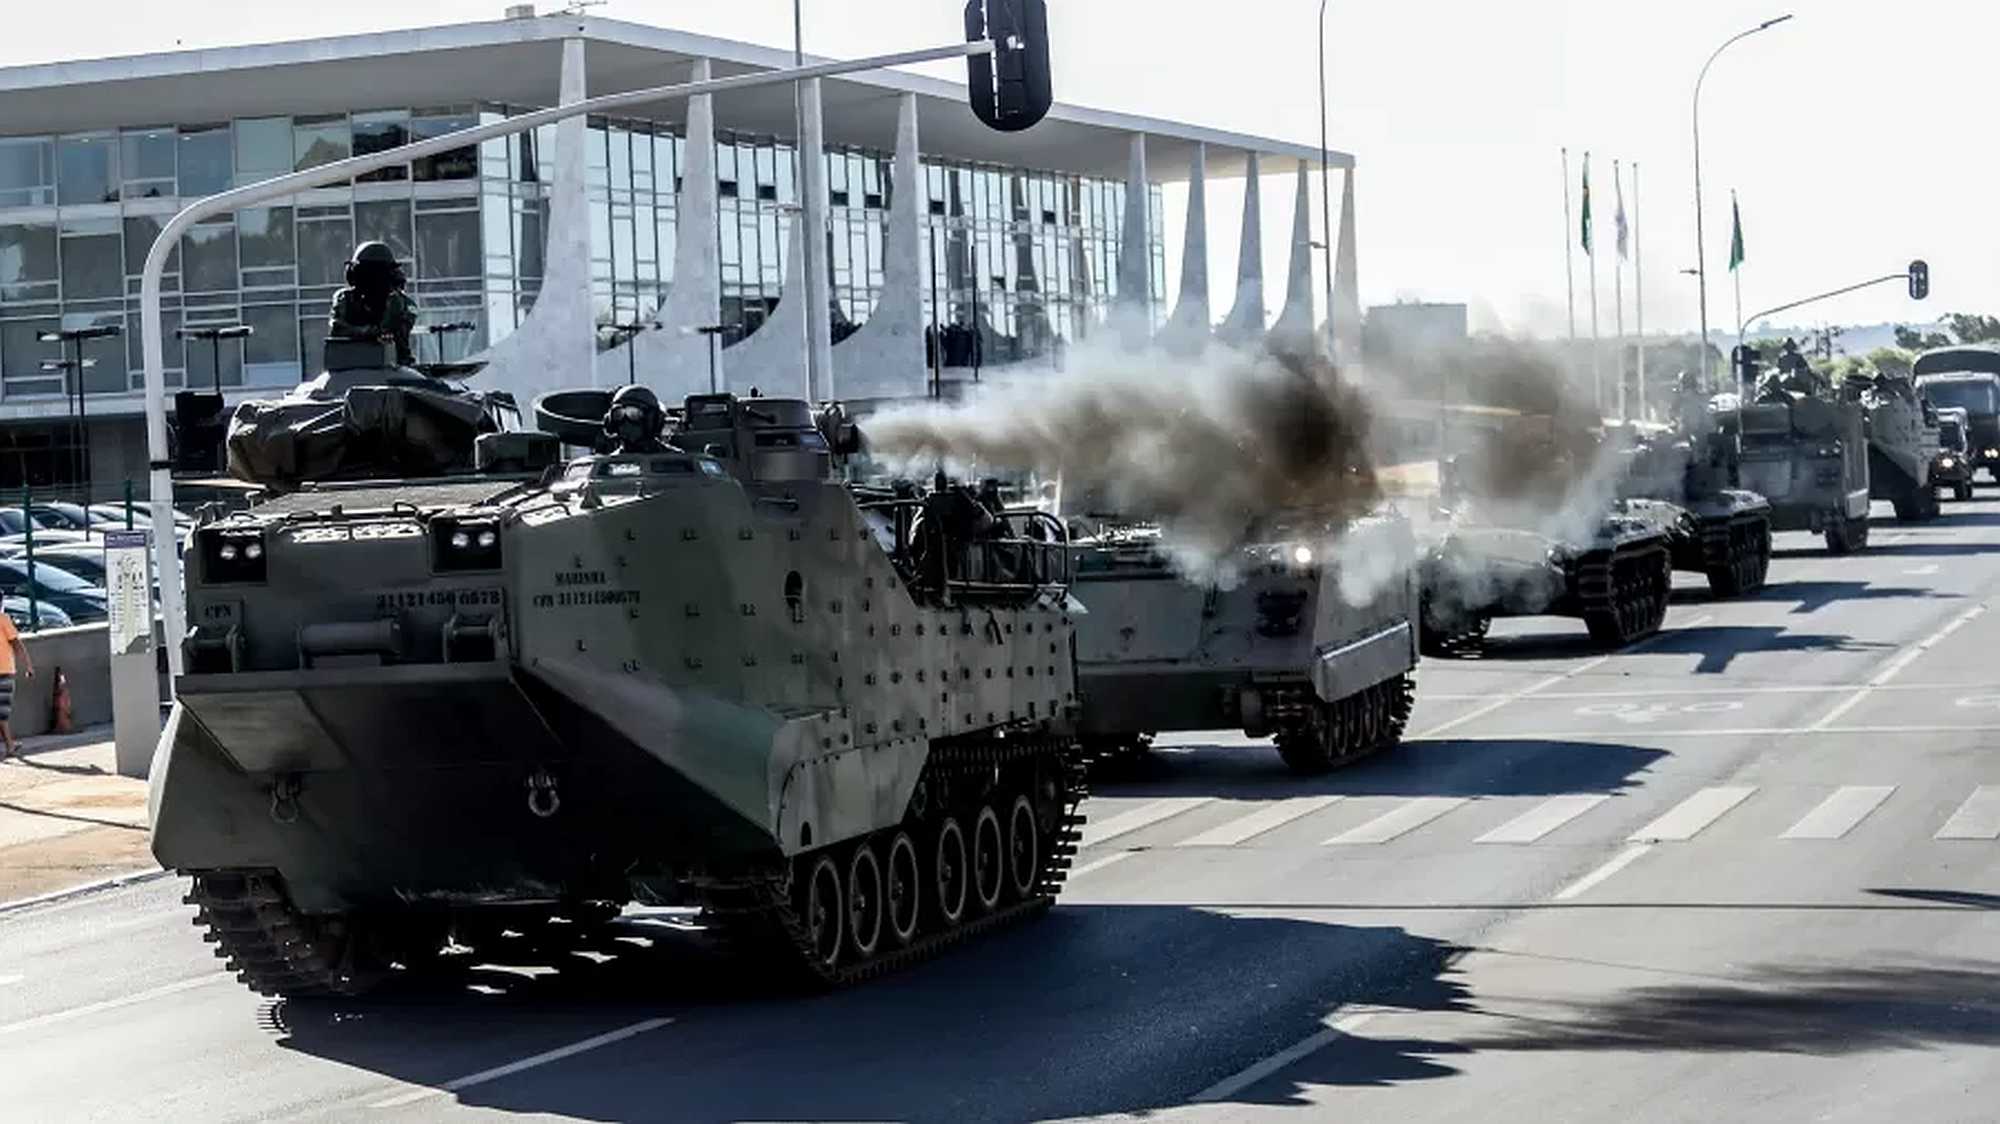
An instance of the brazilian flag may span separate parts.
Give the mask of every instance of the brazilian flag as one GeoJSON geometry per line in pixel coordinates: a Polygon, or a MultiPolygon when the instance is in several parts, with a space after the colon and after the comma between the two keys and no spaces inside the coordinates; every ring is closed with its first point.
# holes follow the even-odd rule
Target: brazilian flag
{"type": "Polygon", "coordinates": [[[1743,232],[1740,215],[1740,209],[1732,192],[1732,212],[1733,226],[1731,247],[1728,267],[1730,271],[1735,271],[1743,262],[1745,257],[1743,232]]]}

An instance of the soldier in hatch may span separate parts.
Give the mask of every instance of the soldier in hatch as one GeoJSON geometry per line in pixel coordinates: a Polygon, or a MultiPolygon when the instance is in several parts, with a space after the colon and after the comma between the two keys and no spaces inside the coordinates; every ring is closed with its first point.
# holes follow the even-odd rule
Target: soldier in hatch
{"type": "Polygon", "coordinates": [[[410,337],[416,322],[415,302],[405,293],[406,277],[392,250],[377,240],[358,245],[345,270],[346,286],[337,292],[330,318],[329,335],[336,338],[374,340],[389,337],[394,340],[397,365],[408,367],[415,364],[410,337]]]}
{"type": "Polygon", "coordinates": [[[617,453],[636,454],[663,452],[667,447],[661,436],[665,422],[664,412],[654,392],[645,386],[629,385],[620,389],[613,395],[604,423],[606,434],[617,453]]]}

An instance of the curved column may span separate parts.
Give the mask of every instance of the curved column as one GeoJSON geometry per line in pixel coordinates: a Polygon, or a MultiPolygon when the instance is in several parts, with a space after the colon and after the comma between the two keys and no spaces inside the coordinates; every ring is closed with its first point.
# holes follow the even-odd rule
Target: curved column
{"type": "Polygon", "coordinates": [[[1338,239],[1336,243],[1333,306],[1329,313],[1329,325],[1336,358],[1349,359],[1359,355],[1362,320],[1358,287],[1355,206],[1355,169],[1350,165],[1345,174],[1338,239]]]}
{"type": "Polygon", "coordinates": [[[1286,303],[1267,337],[1273,346],[1292,351],[1312,351],[1315,347],[1315,299],[1313,288],[1310,208],[1311,204],[1307,165],[1301,160],[1297,173],[1294,220],[1287,276],[1286,303]]]}
{"type": "Polygon", "coordinates": [[[1205,145],[1196,143],[1191,161],[1187,210],[1178,301],[1160,336],[1162,344],[1173,350],[1182,352],[1198,350],[1207,343],[1211,330],[1211,311],[1209,298],[1205,177],[1205,145]]]}
{"type": "Polygon", "coordinates": [[[801,218],[796,213],[788,224],[785,277],[778,305],[754,333],[723,351],[724,389],[743,397],[755,388],[765,397],[810,398],[803,343],[805,336],[805,292],[801,218]]]}
{"type": "MultiPolygon", "coordinates": [[[[535,301],[523,324],[489,351],[487,363],[477,378],[480,389],[511,391],[525,411],[535,395],[558,387],[595,386],[596,328],[591,292],[590,235],[585,177],[587,126],[584,116],[575,116],[555,125],[554,180],[548,187],[549,203],[543,278],[535,301]]],[[[571,105],[587,97],[584,41],[578,38],[563,40],[559,104],[571,105]]]]}
{"type": "Polygon", "coordinates": [[[832,401],[841,392],[833,384],[830,325],[831,312],[829,232],[829,199],[823,141],[823,123],[820,80],[816,78],[801,83],[801,131],[800,144],[802,207],[805,230],[814,239],[804,291],[813,314],[806,318],[805,335],[811,381],[810,401],[832,401]]]}
{"type": "Polygon", "coordinates": [[[1113,307],[1113,328],[1128,347],[1143,346],[1152,331],[1150,294],[1149,183],[1146,160],[1146,135],[1138,132],[1131,137],[1120,247],[1117,265],[1117,293],[1113,307]]]}
{"type": "MultiPolygon", "coordinates": [[[[672,283],[654,317],[661,329],[636,336],[636,367],[642,377],[667,403],[710,390],[710,339],[695,330],[720,323],[720,290],[717,228],[718,210],[713,103],[712,94],[689,98],[676,215],[676,238],[672,283]]],[[[706,81],[712,76],[709,59],[695,61],[689,81],[706,81]]],[[[720,354],[716,362],[716,388],[727,388],[720,354]]],[[[623,355],[607,355],[608,370],[623,369],[623,355]]]]}
{"type": "Polygon", "coordinates": [[[920,397],[926,394],[921,235],[926,195],[919,160],[918,110],[914,93],[900,96],[897,141],[887,223],[882,293],[865,323],[832,351],[833,383],[839,395],[849,400],[894,397],[920,397]]]}
{"type": "Polygon", "coordinates": [[[1244,211],[1239,253],[1237,288],[1234,304],[1218,334],[1225,341],[1241,344],[1261,338],[1265,329],[1265,312],[1263,281],[1259,160],[1255,151],[1246,154],[1246,169],[1244,211]]]}

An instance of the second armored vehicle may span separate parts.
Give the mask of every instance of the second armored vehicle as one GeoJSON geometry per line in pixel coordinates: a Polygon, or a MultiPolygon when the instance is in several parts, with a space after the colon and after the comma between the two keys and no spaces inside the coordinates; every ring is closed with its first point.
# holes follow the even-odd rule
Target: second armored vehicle
{"type": "Polygon", "coordinates": [[[1844,398],[1860,402],[1865,412],[1871,498],[1891,501],[1900,521],[1921,521],[1935,518],[1939,512],[1937,485],[1930,475],[1940,448],[1938,419],[1933,404],[1923,398],[1908,378],[1882,375],[1849,377],[1840,387],[1844,398]]]}
{"type": "Polygon", "coordinates": [[[1103,524],[1074,543],[1076,594],[1086,607],[1075,632],[1084,737],[1106,751],[1130,750],[1159,732],[1237,727],[1254,737],[1272,736],[1283,760],[1295,773],[1316,774],[1397,745],[1411,711],[1417,655],[1415,579],[1408,565],[1415,547],[1406,521],[1387,516],[1367,519],[1341,530],[1345,547],[1382,561],[1387,580],[1365,584],[1330,557],[1318,534],[1268,541],[1240,550],[1227,584],[1189,582],[1176,574],[1159,546],[1157,527],[1103,524]]]}
{"type": "Polygon", "coordinates": [[[1655,633],[1663,623],[1671,590],[1671,544],[1664,530],[1649,520],[1613,513],[1600,520],[1592,534],[1581,540],[1557,539],[1526,529],[1457,521],[1422,562],[1422,638],[1425,654],[1458,655],[1477,645],[1494,617],[1553,615],[1582,619],[1594,641],[1607,646],[1623,645],[1655,633]]]}
{"type": "Polygon", "coordinates": [[[1769,385],[1756,400],[1736,410],[1741,436],[1740,484],[1769,500],[1773,530],[1804,530],[1824,535],[1828,552],[1844,555],[1867,547],[1870,499],[1870,465],[1865,417],[1859,403],[1833,400],[1769,385]]]}
{"type": "Polygon", "coordinates": [[[1758,589],[1766,581],[1772,550],[1771,505],[1762,495],[1736,487],[1739,463],[1735,436],[1716,414],[1690,395],[1677,430],[1644,432],[1643,426],[1631,450],[1631,462],[1622,480],[1622,513],[1650,521],[1667,533],[1674,569],[1704,574],[1713,593],[1725,598],[1758,589]]]}

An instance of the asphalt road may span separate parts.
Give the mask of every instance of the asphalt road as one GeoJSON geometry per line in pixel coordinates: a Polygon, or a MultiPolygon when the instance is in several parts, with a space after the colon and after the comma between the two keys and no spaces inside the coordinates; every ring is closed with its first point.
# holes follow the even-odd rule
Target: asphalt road
{"type": "Polygon", "coordinates": [[[540,1115],[594,1120],[845,1119],[1005,1120],[1116,1114],[1209,1118],[1303,1112],[1351,1120],[1993,1120],[2000,1107],[2000,742],[2000,502],[1983,500],[1911,529],[1879,517],[1867,555],[1832,560],[1806,535],[1781,535],[1771,586],[1753,599],[1717,604],[1684,575],[1666,633],[1636,648],[1601,656],[1566,621],[1507,622],[1482,660],[1426,662],[1410,742],[1399,752],[1317,782],[1288,778],[1270,750],[1230,735],[1174,739],[1126,776],[1100,783],[1078,872],[1051,916],[907,972],[838,994],[792,998],[748,977],[673,914],[628,915],[611,939],[551,954],[529,953],[384,1000],[278,1005],[251,996],[218,970],[170,879],[0,916],[0,1117],[24,1120],[200,1120],[540,1115]]]}

